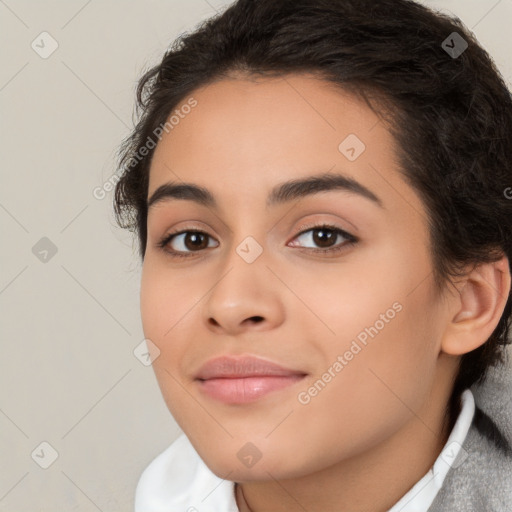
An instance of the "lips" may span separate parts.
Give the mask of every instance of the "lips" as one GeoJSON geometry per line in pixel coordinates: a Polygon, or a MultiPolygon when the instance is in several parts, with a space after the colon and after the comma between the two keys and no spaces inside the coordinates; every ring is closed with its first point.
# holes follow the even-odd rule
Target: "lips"
{"type": "Polygon", "coordinates": [[[212,359],[202,366],[196,376],[200,389],[210,397],[228,404],[240,404],[254,401],[272,392],[281,390],[298,382],[306,376],[305,372],[288,368],[254,356],[224,356],[212,359]]]}
{"type": "Polygon", "coordinates": [[[261,376],[281,376],[304,375],[305,372],[289,369],[279,365],[257,357],[249,356],[238,357],[232,356],[222,356],[210,360],[204,365],[201,368],[196,376],[197,379],[205,380],[215,378],[237,378],[261,376]]]}

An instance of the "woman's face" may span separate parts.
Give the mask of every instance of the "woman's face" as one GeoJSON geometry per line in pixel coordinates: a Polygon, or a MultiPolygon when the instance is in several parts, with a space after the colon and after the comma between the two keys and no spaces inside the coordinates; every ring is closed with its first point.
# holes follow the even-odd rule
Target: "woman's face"
{"type": "Polygon", "coordinates": [[[216,204],[206,204],[186,195],[163,195],[149,207],[147,247],[142,271],[141,308],[144,334],[160,350],[153,366],[167,406],[206,464],[218,475],[239,481],[303,476],[370,450],[400,431],[405,431],[432,396],[442,396],[447,377],[441,378],[440,342],[447,319],[434,290],[426,214],[421,200],[399,175],[392,137],[370,108],[347,93],[309,75],[290,75],[285,78],[260,80],[227,79],[198,90],[192,95],[198,105],[182,110],[156,147],[151,166],[148,199],[164,184],[191,184],[208,190],[216,204]],[[202,365],[219,356],[255,356],[293,371],[294,376],[198,380],[202,365]],[[269,195],[285,183],[309,179],[320,174],[346,177],[339,187],[287,187],[284,193],[269,195]],[[158,243],[172,232],[203,231],[176,235],[162,249],[158,243]]]}

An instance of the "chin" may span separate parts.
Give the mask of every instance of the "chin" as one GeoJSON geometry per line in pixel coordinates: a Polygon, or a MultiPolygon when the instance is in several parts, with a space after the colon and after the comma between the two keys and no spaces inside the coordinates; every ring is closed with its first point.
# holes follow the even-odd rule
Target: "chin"
{"type": "Polygon", "coordinates": [[[214,474],[220,478],[238,482],[253,481],[260,481],[272,479],[278,479],[299,478],[312,472],[312,457],[302,453],[299,459],[296,451],[288,453],[278,449],[266,440],[266,447],[256,448],[264,444],[264,439],[259,444],[257,439],[254,444],[249,441],[235,438],[217,445],[215,451],[206,445],[205,450],[200,447],[196,450],[205,463],[214,474]]]}

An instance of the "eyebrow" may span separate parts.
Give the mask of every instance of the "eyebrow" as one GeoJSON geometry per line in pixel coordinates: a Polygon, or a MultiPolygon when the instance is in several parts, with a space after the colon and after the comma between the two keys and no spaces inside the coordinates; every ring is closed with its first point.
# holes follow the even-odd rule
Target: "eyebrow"
{"type": "MultiPolygon", "coordinates": [[[[293,180],[279,184],[272,189],[267,198],[266,208],[322,192],[336,190],[344,190],[370,200],[383,208],[382,200],[369,189],[351,177],[340,174],[326,173],[293,180]]],[[[172,200],[189,200],[213,209],[218,207],[215,197],[207,188],[191,183],[166,183],[158,187],[147,201],[147,209],[161,202],[172,200]]]]}

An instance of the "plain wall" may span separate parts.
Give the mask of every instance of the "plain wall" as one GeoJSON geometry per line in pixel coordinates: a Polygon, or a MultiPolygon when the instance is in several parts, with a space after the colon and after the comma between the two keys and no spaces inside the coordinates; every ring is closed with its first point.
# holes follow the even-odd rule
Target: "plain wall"
{"type": "MultiPolygon", "coordinates": [[[[45,1],[12,0],[0,3],[0,37],[2,48],[0,72],[1,148],[0,222],[2,242],[0,286],[2,369],[0,373],[0,512],[58,511],[132,511],[136,483],[144,467],[181,433],[164,404],[151,367],[143,365],[132,352],[143,340],[139,309],[140,262],[130,235],[115,227],[111,205],[112,194],[97,200],[92,193],[113,175],[116,149],[131,128],[135,85],[144,70],[158,61],[171,41],[230,2],[209,0],[45,1]],[[57,50],[45,59],[30,46],[34,40],[38,52],[50,51],[52,42],[42,31],[47,31],[58,44],[57,50]],[[41,442],[49,443],[59,456],[46,470],[35,462],[51,461],[52,449],[41,442]]],[[[512,0],[442,0],[424,3],[457,14],[475,33],[482,45],[490,52],[510,86],[512,82],[511,38],[512,0]]]]}

